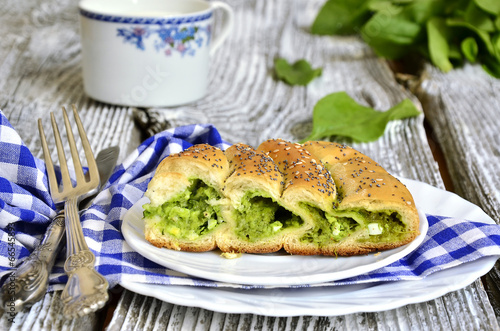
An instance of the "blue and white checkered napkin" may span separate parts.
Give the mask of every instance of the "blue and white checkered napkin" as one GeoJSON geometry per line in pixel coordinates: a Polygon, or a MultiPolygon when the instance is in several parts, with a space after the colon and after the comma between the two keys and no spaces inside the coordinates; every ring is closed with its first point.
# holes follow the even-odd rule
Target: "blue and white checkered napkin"
{"type": "MultiPolygon", "coordinates": [[[[96,269],[108,278],[111,288],[123,280],[138,280],[158,284],[209,286],[240,286],[200,279],[175,272],[148,260],[131,249],[122,236],[120,229],[123,216],[143,195],[156,167],[163,158],[198,143],[207,143],[224,149],[230,146],[222,140],[217,130],[212,125],[191,125],[168,130],[154,136],[144,142],[116,168],[105,188],[96,198],[92,207],[82,215],[82,227],[89,247],[96,255],[96,269]]],[[[44,162],[34,157],[0,110],[0,277],[23,261],[41,238],[52,217],[56,214],[49,192],[44,162]]],[[[406,257],[384,268],[353,278],[323,285],[338,285],[369,282],[420,279],[434,272],[487,256],[500,256],[500,226],[428,215],[429,227],[427,237],[418,249],[406,257]]],[[[51,274],[49,290],[60,289],[67,279],[63,269],[64,255],[61,254],[51,274]]]]}

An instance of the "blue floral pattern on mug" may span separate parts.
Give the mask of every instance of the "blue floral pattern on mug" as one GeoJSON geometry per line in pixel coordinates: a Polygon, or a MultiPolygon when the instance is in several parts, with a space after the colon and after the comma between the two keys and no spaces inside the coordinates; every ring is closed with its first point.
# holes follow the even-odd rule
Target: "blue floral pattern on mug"
{"type": "Polygon", "coordinates": [[[163,51],[166,56],[170,56],[175,52],[179,52],[182,56],[187,55],[195,56],[196,50],[205,45],[209,45],[211,34],[211,30],[210,25],[203,27],[194,25],[181,27],[175,26],[160,26],[157,28],[152,28],[148,26],[139,26],[128,28],[121,28],[117,29],[117,37],[124,37],[124,42],[134,44],[139,50],[145,50],[145,40],[152,36],[157,37],[154,41],[154,46],[157,51],[163,51]]]}

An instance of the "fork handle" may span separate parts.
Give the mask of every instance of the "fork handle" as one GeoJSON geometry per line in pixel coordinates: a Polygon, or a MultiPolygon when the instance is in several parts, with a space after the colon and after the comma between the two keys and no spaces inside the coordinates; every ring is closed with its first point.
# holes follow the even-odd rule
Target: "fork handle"
{"type": "Polygon", "coordinates": [[[67,249],[67,257],[77,254],[82,251],[89,250],[85,240],[82,228],[80,222],[80,218],[78,210],[78,202],[77,198],[69,198],[65,203],[64,209],[66,217],[66,227],[67,249]]]}
{"type": "Polygon", "coordinates": [[[68,252],[64,267],[69,279],[61,295],[61,299],[64,303],[63,314],[68,317],[82,316],[98,309],[102,308],[109,298],[107,291],[109,285],[105,277],[104,277],[95,270],[95,255],[89,250],[84,238],[77,206],[78,202],[76,198],[69,198],[65,203],[67,246],[68,252]]]}
{"type": "Polygon", "coordinates": [[[48,227],[42,241],[14,272],[14,284],[6,282],[2,288],[2,296],[4,303],[10,302],[14,304],[17,312],[21,311],[23,307],[29,307],[41,299],[47,290],[50,272],[60,249],[65,234],[64,212],[60,211],[48,227]]]}

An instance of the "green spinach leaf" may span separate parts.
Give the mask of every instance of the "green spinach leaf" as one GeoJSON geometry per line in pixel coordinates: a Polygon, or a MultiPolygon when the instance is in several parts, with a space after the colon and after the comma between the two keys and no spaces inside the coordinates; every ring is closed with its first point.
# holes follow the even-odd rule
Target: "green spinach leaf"
{"type": "Polygon", "coordinates": [[[478,46],[476,41],[473,37],[469,37],[464,40],[463,40],[461,44],[461,48],[462,52],[467,59],[469,61],[472,63],[476,62],[477,57],[478,53],[478,46]]]}
{"type": "Polygon", "coordinates": [[[493,15],[500,15],[500,2],[497,0],[474,0],[474,1],[477,5],[479,7],[493,15]]]}
{"type": "Polygon", "coordinates": [[[490,54],[491,55],[495,55],[495,51],[492,43],[490,35],[485,31],[479,29],[469,23],[464,21],[460,19],[451,18],[446,20],[446,24],[451,27],[460,27],[468,30],[475,33],[482,41],[485,47],[490,54]]]}
{"type": "Polygon", "coordinates": [[[366,0],[328,0],[320,10],[311,28],[313,34],[323,35],[340,34],[338,35],[352,34],[355,30],[360,28],[362,24],[370,15],[366,0]]]}
{"type": "Polygon", "coordinates": [[[487,32],[491,32],[495,31],[495,27],[494,23],[489,14],[477,6],[474,2],[470,2],[464,14],[464,20],[470,24],[481,30],[483,30],[487,32]]]}
{"type": "Polygon", "coordinates": [[[500,63],[500,0],[351,0],[328,0],[318,14],[310,32],[318,34],[360,34],[364,41],[371,46],[378,56],[396,60],[413,53],[417,53],[426,58],[439,68],[446,72],[466,61],[481,63],[487,72],[497,77],[500,63]]]}
{"type": "Polygon", "coordinates": [[[374,50],[379,56],[391,59],[397,59],[404,55],[412,49],[409,46],[413,45],[418,38],[421,32],[421,26],[408,20],[400,14],[391,16],[384,13],[377,13],[362,27],[361,34],[363,38],[374,50]]]}
{"type": "Polygon", "coordinates": [[[444,19],[435,17],[427,21],[428,44],[430,57],[433,63],[444,72],[450,71],[453,67],[452,63],[450,62],[449,57],[450,49],[447,41],[448,35],[448,28],[444,19]]]}
{"type": "Polygon", "coordinates": [[[420,115],[420,113],[412,102],[407,99],[386,111],[382,112],[359,104],[354,100],[345,92],[337,92],[328,95],[319,100],[315,106],[313,112],[313,128],[311,134],[302,141],[313,140],[318,140],[332,136],[338,136],[349,137],[356,141],[363,142],[373,141],[382,136],[388,122],[392,120],[401,119],[420,115]]]}
{"type": "Polygon", "coordinates": [[[309,62],[303,59],[297,61],[292,65],[289,64],[288,61],[282,58],[279,58],[274,61],[275,66],[275,70],[277,77],[285,82],[290,85],[306,85],[314,79],[322,74],[322,68],[313,69],[309,63],[309,62]]]}
{"type": "Polygon", "coordinates": [[[437,0],[419,0],[410,2],[405,6],[404,6],[400,14],[407,19],[417,24],[424,25],[430,18],[441,15],[447,7],[446,7],[449,1],[437,0]]]}
{"type": "Polygon", "coordinates": [[[494,24],[497,30],[500,30],[500,16],[499,16],[495,19],[494,24]]]}

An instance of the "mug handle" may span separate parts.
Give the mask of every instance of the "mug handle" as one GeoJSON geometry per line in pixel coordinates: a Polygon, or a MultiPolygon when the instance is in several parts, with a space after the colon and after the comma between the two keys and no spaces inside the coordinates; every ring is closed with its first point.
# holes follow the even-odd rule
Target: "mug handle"
{"type": "Polygon", "coordinates": [[[225,3],[217,1],[213,1],[215,2],[211,2],[212,7],[215,11],[215,9],[220,8],[225,14],[225,21],[220,32],[218,34],[213,40],[211,44],[209,52],[210,56],[214,56],[213,55],[227,37],[233,25],[233,15],[234,17],[233,11],[231,7],[225,3]]]}

